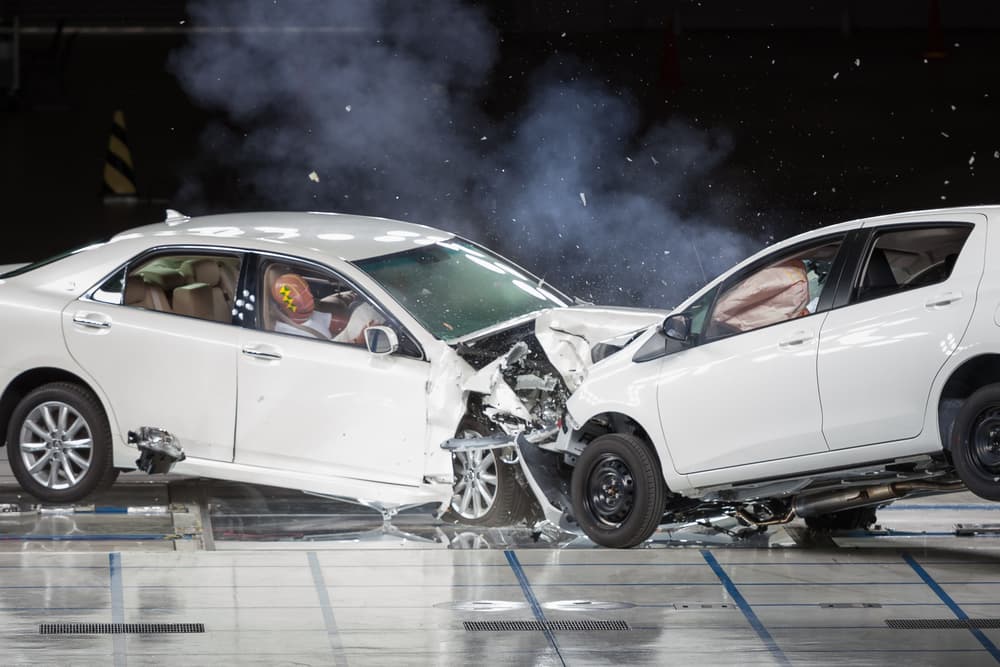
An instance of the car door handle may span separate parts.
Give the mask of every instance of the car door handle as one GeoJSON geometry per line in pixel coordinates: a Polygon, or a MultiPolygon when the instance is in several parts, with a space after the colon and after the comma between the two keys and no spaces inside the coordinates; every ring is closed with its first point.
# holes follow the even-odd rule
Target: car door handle
{"type": "Polygon", "coordinates": [[[963,296],[961,292],[945,292],[934,297],[927,301],[925,305],[928,308],[938,308],[946,306],[959,301],[963,296]]]}
{"type": "Polygon", "coordinates": [[[278,350],[270,346],[260,345],[250,345],[242,348],[242,353],[247,356],[258,359],[267,360],[278,360],[282,359],[282,356],[278,350]]]}
{"type": "Polygon", "coordinates": [[[808,331],[800,330],[792,334],[787,338],[779,342],[779,347],[785,348],[798,346],[807,343],[813,339],[813,334],[808,331]]]}
{"type": "Polygon", "coordinates": [[[74,314],[73,323],[89,328],[100,329],[107,329],[111,327],[111,319],[105,315],[99,313],[81,312],[74,314]]]}

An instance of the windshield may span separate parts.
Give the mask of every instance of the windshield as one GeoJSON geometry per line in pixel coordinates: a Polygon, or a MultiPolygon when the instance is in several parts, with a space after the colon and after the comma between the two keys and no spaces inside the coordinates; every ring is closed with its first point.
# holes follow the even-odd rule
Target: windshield
{"type": "Polygon", "coordinates": [[[432,334],[446,340],[459,338],[482,329],[547,308],[567,305],[566,297],[499,256],[460,239],[441,242],[390,255],[358,261],[356,265],[382,285],[398,301],[432,334]]]}

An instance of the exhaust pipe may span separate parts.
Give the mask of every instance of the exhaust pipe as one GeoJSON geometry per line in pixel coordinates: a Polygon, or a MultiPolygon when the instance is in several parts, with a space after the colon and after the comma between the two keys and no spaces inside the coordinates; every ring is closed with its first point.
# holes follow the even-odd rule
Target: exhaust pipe
{"type": "Polygon", "coordinates": [[[856,487],[796,497],[792,506],[795,514],[801,517],[809,517],[834,513],[840,511],[889,502],[899,499],[918,491],[928,491],[942,493],[961,491],[966,488],[962,482],[905,481],[882,485],[865,487],[856,487]]]}

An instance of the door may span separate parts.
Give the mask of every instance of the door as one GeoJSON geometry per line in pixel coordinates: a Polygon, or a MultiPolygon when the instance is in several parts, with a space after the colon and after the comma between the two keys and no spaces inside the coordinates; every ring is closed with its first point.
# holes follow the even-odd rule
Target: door
{"type": "Polygon", "coordinates": [[[135,267],[114,276],[92,294],[69,305],[63,312],[63,328],[68,351],[108,396],[124,440],[128,432],[143,426],[164,428],[178,438],[188,457],[232,461],[236,406],[236,366],[240,329],[231,323],[232,290],[240,267],[240,257],[225,255],[193,255],[189,252],[160,254],[140,260],[135,267]]]}
{"type": "Polygon", "coordinates": [[[422,482],[427,418],[426,384],[429,378],[429,364],[413,355],[413,347],[400,327],[378,307],[334,272],[303,263],[263,260],[258,271],[256,327],[244,329],[240,337],[236,462],[309,474],[353,478],[413,486],[422,482]],[[398,353],[380,357],[369,352],[362,341],[365,326],[382,323],[396,328],[403,342],[398,353]]]}
{"type": "MultiPolygon", "coordinates": [[[[706,316],[692,315],[696,345],[664,359],[657,394],[663,430],[677,471],[683,474],[810,454],[828,450],[821,430],[821,413],[816,375],[816,359],[819,335],[826,314],[823,296],[843,240],[843,235],[821,239],[774,253],[722,285],[715,299],[711,291],[703,298],[715,300],[706,316]]],[[[692,310],[699,311],[705,304],[695,303],[692,310]]]]}
{"type": "Polygon", "coordinates": [[[821,332],[818,372],[823,409],[823,430],[831,450],[913,438],[921,435],[931,386],[938,372],[960,344],[974,308],[978,284],[983,273],[986,236],[986,217],[965,215],[954,221],[932,223],[883,225],[870,228],[855,280],[846,285],[845,305],[830,312],[821,332]]]}

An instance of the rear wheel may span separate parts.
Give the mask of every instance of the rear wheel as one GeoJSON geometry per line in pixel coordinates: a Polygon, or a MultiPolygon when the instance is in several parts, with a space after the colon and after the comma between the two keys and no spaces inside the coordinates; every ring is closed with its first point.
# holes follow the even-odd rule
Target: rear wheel
{"type": "Polygon", "coordinates": [[[7,433],[8,460],[13,474],[25,491],[43,501],[57,503],[78,502],[93,492],[111,486],[118,474],[113,467],[111,434],[106,416],[100,404],[91,392],[77,385],[68,383],[52,383],[35,389],[22,399],[12,414],[7,433]]]}
{"type": "Polygon", "coordinates": [[[661,521],[666,503],[666,489],[658,460],[644,441],[633,435],[612,433],[598,437],[586,448],[577,461],[571,481],[572,505],[577,522],[591,540],[603,546],[618,548],[626,548],[638,545],[650,537],[661,521]]]}
{"type": "MultiPolygon", "coordinates": [[[[454,492],[450,506],[443,519],[467,525],[493,527],[511,525],[523,518],[530,500],[518,481],[514,464],[505,463],[503,449],[481,449],[476,450],[453,452],[452,457],[454,476],[454,492]]],[[[482,436],[484,429],[475,422],[467,421],[460,426],[458,437],[473,438],[482,436]]]]}
{"type": "Polygon", "coordinates": [[[951,454],[956,471],[969,490],[984,499],[1000,501],[1000,384],[994,384],[982,388],[972,394],[965,402],[959,412],[952,433],[951,454]]]}

